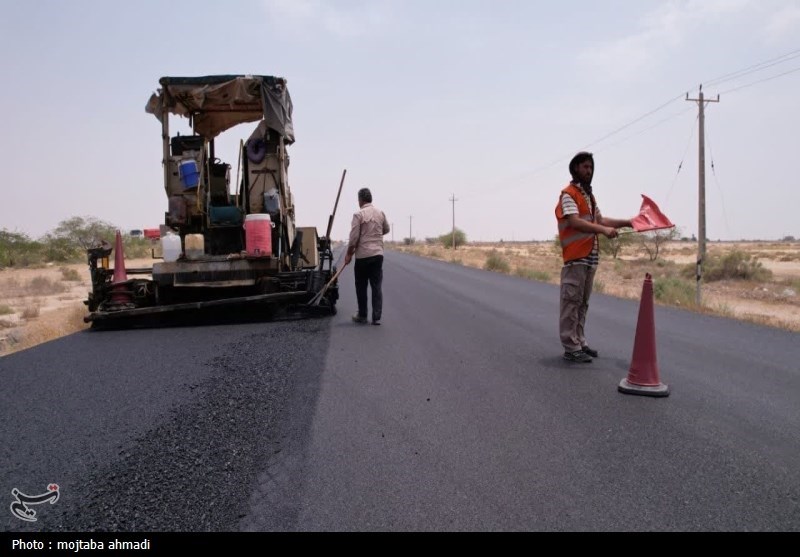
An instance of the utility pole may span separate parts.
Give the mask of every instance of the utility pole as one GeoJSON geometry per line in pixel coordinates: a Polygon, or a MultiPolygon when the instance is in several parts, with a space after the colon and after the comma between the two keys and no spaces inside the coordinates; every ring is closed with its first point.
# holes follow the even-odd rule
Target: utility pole
{"type": "Polygon", "coordinates": [[[452,248],[455,252],[456,247],[455,232],[455,210],[454,210],[456,199],[454,193],[450,199],[452,203],[453,210],[452,208],[452,248]]]}
{"type": "Polygon", "coordinates": [[[409,216],[409,244],[413,243],[412,226],[412,216],[409,216]]]}
{"type": "Polygon", "coordinates": [[[695,99],[690,99],[687,92],[686,101],[698,102],[699,113],[698,117],[699,127],[699,153],[698,157],[699,171],[699,206],[698,245],[698,253],[696,267],[696,297],[695,301],[697,306],[701,306],[701,291],[702,271],[704,262],[706,255],[706,218],[705,195],[705,161],[704,136],[705,120],[704,111],[706,103],[719,102],[719,94],[715,100],[709,100],[704,98],[701,84],[699,88],[699,98],[695,99]]]}

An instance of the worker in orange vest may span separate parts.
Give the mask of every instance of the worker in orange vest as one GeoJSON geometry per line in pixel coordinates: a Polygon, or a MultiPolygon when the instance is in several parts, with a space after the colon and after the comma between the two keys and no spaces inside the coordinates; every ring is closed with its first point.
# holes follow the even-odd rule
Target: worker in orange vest
{"type": "Polygon", "coordinates": [[[591,185],[594,172],[594,159],[591,153],[579,152],[570,160],[569,169],[572,178],[570,182],[561,192],[559,201],[555,209],[564,264],[561,271],[559,332],[564,351],[563,358],[571,362],[590,363],[599,353],[589,346],[585,337],[585,323],[589,300],[599,260],[599,246],[598,233],[610,238],[617,238],[619,228],[632,226],[630,219],[614,219],[602,216],[595,199],[591,185]]]}

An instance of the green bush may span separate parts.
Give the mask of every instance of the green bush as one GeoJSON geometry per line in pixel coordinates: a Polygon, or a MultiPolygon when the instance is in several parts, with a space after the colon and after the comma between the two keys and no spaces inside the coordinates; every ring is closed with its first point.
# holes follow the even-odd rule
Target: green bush
{"type": "Polygon", "coordinates": [[[508,273],[510,272],[510,263],[498,253],[497,250],[492,250],[487,256],[484,266],[484,269],[497,272],[508,273]]]}
{"type": "Polygon", "coordinates": [[[550,282],[550,276],[549,272],[537,270],[525,267],[517,267],[514,273],[515,275],[529,280],[533,280],[543,282],[550,282]]]}
{"type": "Polygon", "coordinates": [[[439,240],[443,247],[448,248],[453,248],[453,239],[455,236],[455,247],[457,248],[467,243],[467,238],[465,232],[457,228],[456,227],[454,232],[452,231],[439,237],[439,240]]]}
{"type": "Polygon", "coordinates": [[[655,299],[663,303],[671,305],[676,305],[685,307],[694,305],[695,301],[695,288],[693,284],[685,280],[677,278],[662,278],[654,281],[653,288],[655,299]]]}
{"type": "Polygon", "coordinates": [[[151,240],[145,238],[141,238],[126,236],[123,240],[123,250],[126,259],[134,259],[147,258],[152,256],[153,245],[151,240]]]}
{"type": "MultiPolygon", "coordinates": [[[[707,256],[703,271],[703,279],[708,282],[723,280],[748,280],[761,282],[771,280],[773,272],[766,268],[755,258],[751,255],[738,250],[734,250],[722,256],[707,256]]],[[[696,271],[696,264],[691,264],[684,267],[682,274],[688,278],[694,278],[696,271]]]]}
{"type": "Polygon", "coordinates": [[[14,311],[10,306],[6,305],[0,305],[0,315],[7,315],[12,314],[15,312],[14,311]]]}
{"type": "Polygon", "coordinates": [[[24,233],[11,232],[3,228],[0,232],[0,268],[9,267],[24,267],[43,263],[45,259],[42,252],[42,247],[41,243],[33,240],[24,233]]]}

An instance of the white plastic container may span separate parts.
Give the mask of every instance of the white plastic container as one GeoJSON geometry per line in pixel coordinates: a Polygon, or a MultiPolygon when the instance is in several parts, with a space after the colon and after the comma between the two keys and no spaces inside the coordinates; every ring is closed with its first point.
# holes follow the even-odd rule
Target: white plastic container
{"type": "Polygon", "coordinates": [[[163,258],[164,262],[173,262],[178,260],[182,253],[182,248],[180,236],[171,232],[167,232],[161,239],[163,258]]]}
{"type": "Polygon", "coordinates": [[[184,239],[185,249],[185,258],[192,260],[202,259],[204,255],[204,236],[201,234],[187,234],[184,239]]]}

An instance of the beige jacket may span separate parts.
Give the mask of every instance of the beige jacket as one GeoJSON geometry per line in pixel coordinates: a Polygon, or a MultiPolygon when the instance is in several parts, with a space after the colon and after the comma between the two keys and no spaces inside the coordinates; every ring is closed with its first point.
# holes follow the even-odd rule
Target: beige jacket
{"type": "Polygon", "coordinates": [[[389,233],[390,228],[384,213],[370,203],[366,203],[353,216],[349,238],[349,246],[356,246],[354,257],[358,259],[379,255],[383,255],[383,235],[389,233]]]}

